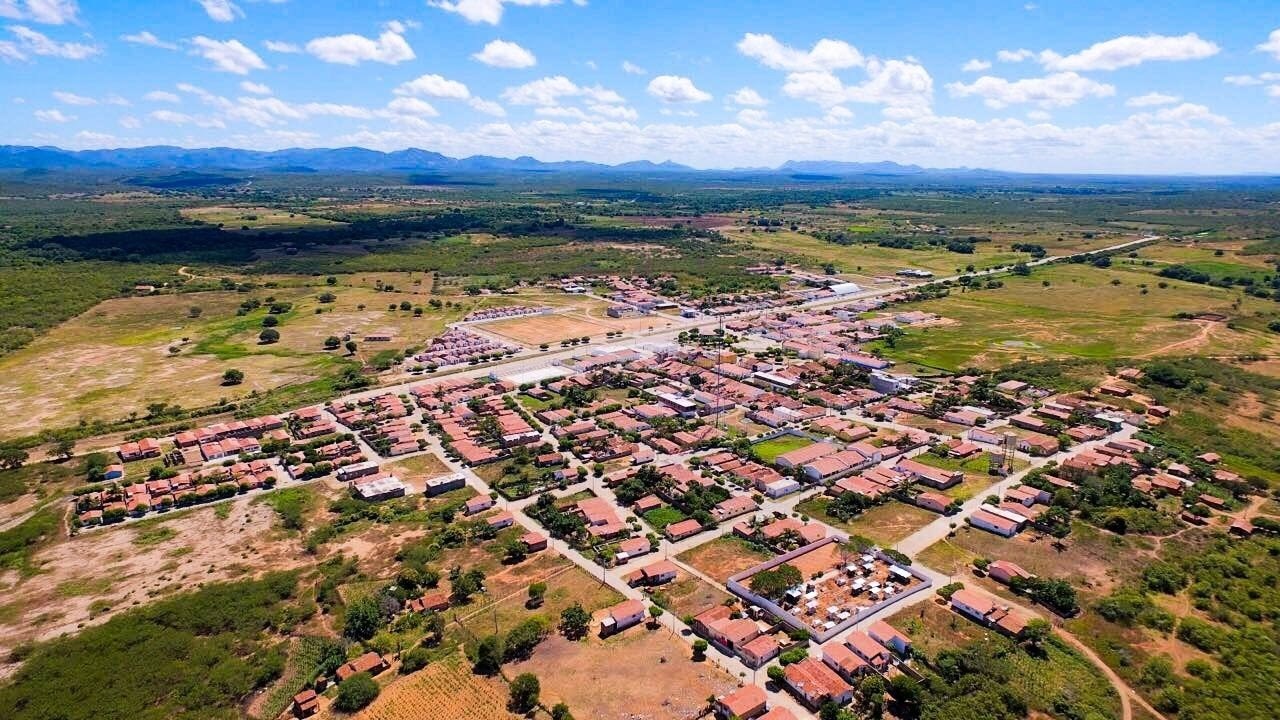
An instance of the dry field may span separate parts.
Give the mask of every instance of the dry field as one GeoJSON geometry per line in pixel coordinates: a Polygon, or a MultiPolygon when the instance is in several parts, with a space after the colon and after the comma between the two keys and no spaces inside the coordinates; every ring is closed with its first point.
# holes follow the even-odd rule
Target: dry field
{"type": "Polygon", "coordinates": [[[263,571],[295,568],[315,561],[305,555],[297,541],[274,530],[275,513],[269,506],[244,498],[227,502],[230,511],[224,519],[217,516],[221,506],[205,507],[163,515],[165,521],[91,531],[54,543],[33,557],[39,573],[22,579],[15,570],[0,574],[0,657],[19,643],[47,639],[107,620],[116,612],[206,583],[247,577],[263,571]]]}
{"type": "Polygon", "coordinates": [[[346,224],[286,209],[255,206],[210,206],[208,207],[184,208],[179,213],[185,218],[199,221],[210,224],[223,224],[227,229],[234,230],[246,227],[252,230],[266,229],[275,230],[290,228],[313,227],[346,224]]]}
{"type": "Polygon", "coordinates": [[[576,313],[556,313],[547,315],[539,315],[509,319],[480,325],[482,329],[511,339],[526,346],[536,346],[543,343],[556,343],[564,339],[586,337],[600,341],[605,333],[613,329],[601,322],[592,320],[576,313]]]}
{"type": "Polygon", "coordinates": [[[486,577],[486,600],[493,599],[491,603],[474,605],[459,615],[468,629],[477,636],[508,631],[532,615],[544,615],[553,627],[558,622],[560,612],[577,601],[590,613],[623,600],[617,592],[561,556],[544,552],[501,574],[486,577]],[[547,589],[542,607],[531,609],[526,607],[528,585],[536,581],[546,581],[547,589]]]}
{"type": "Polygon", "coordinates": [[[498,678],[486,678],[472,673],[464,658],[460,656],[454,660],[432,663],[425,668],[405,678],[396,679],[385,687],[379,696],[369,707],[353,716],[348,716],[326,709],[320,717],[352,717],[356,720],[513,720],[519,717],[506,710],[508,693],[505,682],[498,678]]]}
{"type": "Polygon", "coordinates": [[[723,583],[731,576],[759,564],[771,556],[755,549],[739,538],[724,536],[681,553],[678,559],[723,583]]]}
{"type": "Polygon", "coordinates": [[[796,507],[797,511],[807,514],[845,532],[867,538],[883,547],[890,547],[936,518],[936,514],[915,506],[896,501],[891,501],[871,508],[848,522],[841,521],[826,514],[825,509],[828,500],[822,496],[804,502],[796,507]]]}
{"type": "Polygon", "coordinates": [[[720,605],[733,597],[691,573],[681,572],[675,581],[656,589],[655,596],[659,594],[667,599],[667,609],[678,617],[685,617],[697,614],[714,606],[720,605]]]}
{"type": "Polygon", "coordinates": [[[738,685],[734,679],[710,663],[694,663],[688,646],[665,629],[650,630],[641,624],[604,641],[592,637],[579,642],[571,642],[558,635],[543,642],[529,660],[511,665],[510,672],[533,672],[541,681],[543,703],[549,705],[562,701],[568,704],[575,717],[594,720],[687,720],[700,717],[709,696],[723,694],[738,685]]]}

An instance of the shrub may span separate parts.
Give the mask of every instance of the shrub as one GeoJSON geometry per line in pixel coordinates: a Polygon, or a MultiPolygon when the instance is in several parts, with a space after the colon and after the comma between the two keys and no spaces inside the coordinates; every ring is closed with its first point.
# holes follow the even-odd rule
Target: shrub
{"type": "Polygon", "coordinates": [[[512,680],[509,691],[510,697],[508,706],[512,711],[523,714],[531,711],[537,706],[540,692],[540,683],[537,677],[531,673],[522,673],[512,680]]]}
{"type": "Polygon", "coordinates": [[[378,685],[368,673],[358,673],[348,678],[339,685],[338,692],[333,704],[334,708],[340,711],[350,713],[360,710],[367,706],[378,696],[380,689],[378,685]]]}

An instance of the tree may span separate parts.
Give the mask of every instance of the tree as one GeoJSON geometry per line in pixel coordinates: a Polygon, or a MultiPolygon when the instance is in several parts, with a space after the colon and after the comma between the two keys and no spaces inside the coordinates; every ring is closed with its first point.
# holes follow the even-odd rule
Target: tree
{"type": "Polygon", "coordinates": [[[382,623],[379,605],[374,597],[364,597],[354,601],[347,606],[343,624],[343,636],[356,640],[368,640],[376,634],[382,623]]]}
{"type": "Polygon", "coordinates": [[[704,659],[709,645],[706,640],[699,638],[692,643],[693,659],[699,661],[704,659]]]}
{"type": "Polygon", "coordinates": [[[580,603],[576,603],[564,609],[561,614],[560,627],[561,632],[568,638],[572,640],[580,639],[586,635],[589,628],[590,616],[580,603]]]}
{"type": "Polygon", "coordinates": [[[1052,630],[1050,624],[1039,617],[1029,620],[1023,631],[1023,638],[1030,646],[1038,648],[1049,636],[1052,630]]]}
{"type": "Polygon", "coordinates": [[[541,616],[534,616],[524,621],[511,630],[505,638],[504,647],[504,661],[510,661],[527,659],[536,647],[547,634],[546,620],[541,616]]]}
{"type": "Polygon", "coordinates": [[[536,582],[529,585],[528,589],[529,607],[540,607],[543,603],[547,587],[546,582],[536,582]]]}
{"type": "Polygon", "coordinates": [[[52,448],[47,452],[50,457],[66,460],[71,458],[74,454],[76,445],[76,440],[68,435],[54,438],[52,448]]]}
{"type": "Polygon", "coordinates": [[[334,708],[343,712],[352,713],[362,709],[370,704],[378,696],[380,689],[378,685],[369,674],[361,672],[351,676],[339,685],[337,696],[334,701],[334,708]]]}
{"type": "Polygon", "coordinates": [[[341,340],[336,336],[328,336],[324,342],[325,349],[330,350],[334,350],[341,346],[341,340]]]}
{"type": "Polygon", "coordinates": [[[237,369],[227,369],[222,376],[222,384],[230,386],[242,384],[245,376],[243,372],[237,369]]]}
{"type": "Polygon", "coordinates": [[[264,344],[269,344],[277,342],[280,337],[280,333],[273,328],[265,328],[259,335],[259,341],[264,344]]]}
{"type": "Polygon", "coordinates": [[[262,318],[261,326],[268,328],[275,327],[279,325],[279,318],[274,315],[268,315],[262,318]]]}
{"type": "Polygon", "coordinates": [[[540,683],[537,677],[531,673],[521,673],[512,680],[510,687],[510,696],[508,706],[512,711],[523,714],[531,712],[538,704],[540,689],[540,683]]]}
{"type": "Polygon", "coordinates": [[[552,707],[551,712],[552,720],[574,720],[569,708],[565,703],[561,702],[552,707]]]}
{"type": "Polygon", "coordinates": [[[894,676],[889,684],[889,690],[897,706],[896,714],[900,717],[913,718],[919,716],[923,693],[919,682],[904,674],[894,676]]]}
{"type": "Polygon", "coordinates": [[[655,624],[664,613],[665,612],[663,608],[655,604],[649,607],[649,614],[655,624]]]}
{"type": "Polygon", "coordinates": [[[335,294],[330,292],[326,292],[319,295],[317,299],[321,303],[331,303],[335,302],[337,298],[335,294]]]}
{"type": "Polygon", "coordinates": [[[29,458],[29,454],[26,450],[14,445],[5,444],[7,445],[0,445],[0,469],[16,469],[22,466],[29,458]]]}
{"type": "Polygon", "coordinates": [[[491,635],[482,639],[477,647],[473,669],[476,674],[489,676],[499,673],[505,650],[502,637],[497,635],[491,635]]]}
{"type": "Polygon", "coordinates": [[[795,566],[784,563],[773,569],[760,572],[752,576],[750,583],[751,590],[755,593],[769,599],[774,600],[780,599],[787,590],[801,583],[804,579],[801,573],[795,566]]]}
{"type": "Polygon", "coordinates": [[[416,647],[401,655],[401,664],[399,670],[399,674],[409,674],[425,667],[429,664],[431,654],[426,648],[420,647],[416,647]]]}
{"type": "Polygon", "coordinates": [[[345,348],[349,354],[355,354],[357,347],[357,343],[354,341],[347,341],[345,344],[345,348]]]}
{"type": "Polygon", "coordinates": [[[202,313],[202,308],[198,306],[191,306],[188,311],[188,316],[193,319],[200,317],[202,313]]]}

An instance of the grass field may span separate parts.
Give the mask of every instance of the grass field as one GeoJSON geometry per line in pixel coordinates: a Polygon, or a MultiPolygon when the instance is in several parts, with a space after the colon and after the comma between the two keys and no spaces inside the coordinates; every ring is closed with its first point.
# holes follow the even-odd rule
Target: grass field
{"type": "Polygon", "coordinates": [[[513,720],[519,716],[507,711],[508,690],[501,678],[487,678],[473,673],[464,657],[459,655],[447,660],[430,664],[425,668],[407,677],[396,679],[388,684],[372,704],[353,716],[349,716],[330,710],[324,717],[352,717],[359,720],[513,720]]]}
{"type": "Polygon", "coordinates": [[[1224,323],[1194,322],[1174,319],[1175,313],[1219,312],[1233,318],[1274,311],[1274,303],[1244,296],[1236,291],[1157,278],[1149,269],[1117,266],[1106,270],[1083,265],[1057,265],[1035,270],[1031,277],[1006,277],[1004,288],[953,294],[949,297],[910,305],[914,309],[941,314],[957,322],[951,325],[909,331],[884,353],[893,358],[952,370],[971,365],[993,367],[1016,360],[1072,357],[1095,359],[1182,354],[1266,352],[1280,344],[1273,333],[1228,328],[1224,323]],[[1168,282],[1167,288],[1158,288],[1158,282],[1168,282]]]}
{"type": "Polygon", "coordinates": [[[825,513],[829,498],[822,496],[817,496],[797,505],[796,510],[846,532],[867,538],[884,547],[889,547],[935,519],[938,515],[927,510],[897,501],[891,501],[872,507],[846,523],[825,513]]]}
{"type": "Polygon", "coordinates": [[[678,579],[660,588],[654,593],[653,601],[678,617],[682,618],[695,615],[714,606],[721,605],[732,596],[694,575],[682,572],[678,579]]]}
{"type": "Polygon", "coordinates": [[[752,446],[753,451],[762,462],[772,464],[779,455],[811,445],[813,441],[804,437],[792,435],[782,435],[775,438],[757,443],[752,446]]]}
{"type": "MultiPolygon", "coordinates": [[[[479,636],[495,633],[495,626],[499,632],[506,632],[533,615],[544,615],[553,627],[559,620],[560,612],[576,602],[581,604],[589,613],[619,602],[624,599],[615,591],[577,566],[555,567],[545,580],[547,588],[543,606],[531,610],[524,605],[528,596],[520,591],[530,582],[546,575],[530,575],[522,582],[505,583],[502,587],[495,587],[491,582],[486,582],[491,596],[499,599],[495,602],[468,607],[464,622],[469,631],[479,636]]],[[[544,559],[553,557],[557,565],[568,562],[558,556],[543,555],[544,559]]]]}
{"type": "Polygon", "coordinates": [[[254,206],[209,206],[196,208],[185,208],[179,212],[185,218],[199,221],[210,224],[221,224],[230,229],[247,228],[251,230],[267,229],[275,230],[330,226],[345,224],[323,218],[285,209],[254,206]]]}

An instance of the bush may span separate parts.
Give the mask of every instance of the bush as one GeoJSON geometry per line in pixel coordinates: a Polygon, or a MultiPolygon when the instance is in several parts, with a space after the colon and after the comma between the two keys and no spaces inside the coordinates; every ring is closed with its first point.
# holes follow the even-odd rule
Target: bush
{"type": "Polygon", "coordinates": [[[509,686],[510,697],[508,706],[512,711],[523,714],[531,712],[537,706],[540,692],[540,683],[537,677],[531,673],[522,673],[514,678],[509,686]]]}
{"type": "Polygon", "coordinates": [[[378,696],[380,689],[378,685],[368,673],[358,673],[348,678],[339,685],[337,696],[332,706],[339,711],[350,713],[360,710],[367,706],[378,696]]]}
{"type": "Polygon", "coordinates": [[[400,674],[409,674],[417,671],[429,665],[430,653],[427,649],[420,647],[416,647],[401,655],[400,674]]]}
{"type": "Polygon", "coordinates": [[[365,597],[354,601],[347,606],[343,624],[343,636],[356,640],[367,640],[373,637],[380,628],[382,623],[381,614],[377,601],[372,597],[365,597]]]}

